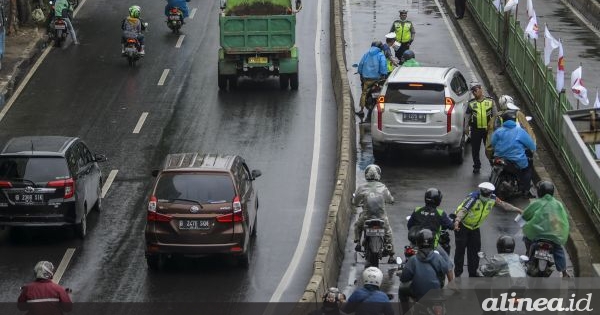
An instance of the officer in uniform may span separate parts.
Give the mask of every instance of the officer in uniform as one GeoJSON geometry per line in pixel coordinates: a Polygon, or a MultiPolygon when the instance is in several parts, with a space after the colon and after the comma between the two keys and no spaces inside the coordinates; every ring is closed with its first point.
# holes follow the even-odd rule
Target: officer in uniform
{"type": "Polygon", "coordinates": [[[395,20],[390,28],[390,32],[394,32],[396,35],[396,40],[401,44],[400,48],[396,52],[396,59],[400,60],[405,50],[408,50],[414,39],[415,33],[414,26],[412,22],[407,20],[407,10],[399,10],[400,16],[399,20],[395,20]]]}
{"type": "MultiPolygon", "coordinates": [[[[482,88],[479,83],[473,83],[471,86],[471,91],[475,97],[469,101],[467,111],[466,109],[467,118],[471,131],[471,141],[473,165],[473,173],[477,174],[480,172],[481,164],[479,154],[482,141],[485,147],[487,140],[487,134],[488,122],[497,112],[494,100],[489,97],[484,96],[482,88]]],[[[465,132],[469,132],[466,129],[465,132]]]]}
{"type": "Polygon", "coordinates": [[[398,48],[399,50],[400,44],[396,40],[396,35],[393,31],[385,35],[386,41],[384,45],[384,54],[386,58],[386,64],[388,72],[388,75],[398,66],[400,65],[400,61],[396,58],[395,53],[398,48]]]}

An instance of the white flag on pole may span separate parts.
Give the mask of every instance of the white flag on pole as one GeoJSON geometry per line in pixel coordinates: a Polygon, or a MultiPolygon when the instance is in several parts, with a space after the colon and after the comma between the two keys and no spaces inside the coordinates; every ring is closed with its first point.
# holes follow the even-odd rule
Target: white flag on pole
{"type": "Polygon", "coordinates": [[[508,0],[508,2],[506,3],[503,11],[506,12],[512,11],[515,10],[518,5],[518,1],[520,0],[508,0]]]}
{"type": "Polygon", "coordinates": [[[535,13],[532,9],[531,13],[532,15],[529,19],[528,25],[527,26],[525,30],[525,35],[528,36],[533,39],[538,39],[538,29],[537,18],[535,13]]]}
{"type": "Polygon", "coordinates": [[[545,25],[545,30],[544,35],[545,39],[544,56],[544,63],[546,66],[551,63],[550,62],[550,58],[551,54],[554,49],[558,48],[559,44],[559,42],[553,37],[548,29],[547,25],[545,25]]]}
{"type": "Polygon", "coordinates": [[[499,0],[493,0],[493,4],[497,9],[499,12],[501,8],[501,1],[499,0]]]}
{"type": "Polygon", "coordinates": [[[587,89],[583,86],[582,75],[582,68],[580,65],[576,70],[572,72],[571,79],[571,89],[575,98],[581,102],[585,106],[589,105],[589,100],[587,96],[587,89]]]}
{"type": "Polygon", "coordinates": [[[559,41],[559,50],[558,63],[556,79],[556,89],[560,94],[560,92],[564,87],[564,83],[565,65],[562,41],[559,41]]]}

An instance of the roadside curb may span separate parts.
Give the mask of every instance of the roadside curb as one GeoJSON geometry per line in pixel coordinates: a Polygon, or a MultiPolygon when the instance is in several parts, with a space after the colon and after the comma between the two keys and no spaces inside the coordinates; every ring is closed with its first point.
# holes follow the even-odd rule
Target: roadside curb
{"type": "MultiPolygon", "coordinates": [[[[508,75],[504,75],[498,74],[502,71],[492,47],[487,42],[473,19],[470,6],[466,6],[470,14],[459,22],[454,18],[449,18],[462,39],[462,42],[472,58],[473,63],[480,73],[485,84],[489,89],[488,93],[496,98],[501,94],[519,95],[508,75]],[[465,22],[475,24],[470,27],[464,27],[465,22]]],[[[589,252],[588,245],[570,215],[569,214],[570,231],[569,238],[566,246],[575,269],[575,275],[579,277],[591,277],[595,276],[590,256],[585,254],[589,252]]],[[[550,179],[550,175],[545,168],[537,152],[534,155],[534,170],[533,178],[535,182],[541,179],[550,179]]],[[[449,3],[449,0],[443,0],[446,11],[451,13],[454,12],[454,6],[449,3]]],[[[559,193],[556,192],[557,199],[561,200],[559,193]]]]}
{"type": "Polygon", "coordinates": [[[594,27],[598,30],[600,30],[600,3],[596,1],[588,0],[561,0],[562,2],[575,9],[582,15],[584,16],[587,21],[594,27]]]}

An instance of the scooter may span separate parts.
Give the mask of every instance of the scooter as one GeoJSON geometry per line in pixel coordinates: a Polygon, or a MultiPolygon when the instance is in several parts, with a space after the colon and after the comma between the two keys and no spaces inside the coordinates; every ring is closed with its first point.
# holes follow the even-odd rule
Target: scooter
{"type": "Polygon", "coordinates": [[[365,106],[368,110],[366,118],[363,122],[370,123],[373,109],[374,109],[378,101],[380,94],[382,88],[385,83],[386,79],[381,79],[372,84],[367,93],[366,97],[365,106]]]}
{"type": "MultiPolygon", "coordinates": [[[[130,67],[135,67],[137,61],[144,56],[140,53],[141,51],[141,45],[138,39],[134,37],[129,37],[125,39],[124,50],[123,56],[127,58],[130,67]]],[[[144,23],[144,27],[147,29],[149,23],[144,23]]]]}
{"type": "Polygon", "coordinates": [[[49,33],[52,40],[53,38],[54,40],[56,48],[57,47],[61,47],[62,43],[67,37],[69,35],[66,21],[62,18],[60,17],[56,17],[54,18],[53,27],[53,31],[49,33]]]}
{"type": "Polygon", "coordinates": [[[167,23],[168,27],[172,30],[173,34],[179,35],[181,27],[182,27],[183,23],[183,13],[179,7],[174,7],[169,10],[169,14],[167,17],[167,23]]]}
{"type": "Polygon", "coordinates": [[[385,239],[385,229],[384,227],[385,221],[381,219],[370,219],[365,221],[363,231],[364,236],[363,239],[363,254],[362,255],[368,263],[368,266],[379,267],[379,260],[383,257],[388,255],[384,255],[385,239]]]}
{"type": "Polygon", "coordinates": [[[520,171],[516,164],[503,158],[495,157],[492,162],[492,170],[489,181],[496,187],[495,193],[501,200],[508,200],[520,195],[518,184],[518,180],[520,171]]]}
{"type": "Polygon", "coordinates": [[[529,261],[527,264],[527,274],[532,277],[548,277],[552,274],[555,269],[555,265],[553,253],[554,249],[554,244],[547,240],[540,239],[532,243],[528,255],[529,261]]]}

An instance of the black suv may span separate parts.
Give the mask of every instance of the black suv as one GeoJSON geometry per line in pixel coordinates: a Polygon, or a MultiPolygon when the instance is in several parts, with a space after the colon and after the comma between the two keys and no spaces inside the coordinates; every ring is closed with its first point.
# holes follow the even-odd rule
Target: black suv
{"type": "Polygon", "coordinates": [[[83,239],[87,232],[87,214],[92,207],[100,210],[102,203],[102,174],[97,162],[106,161],[105,156],[98,154],[93,154],[80,138],[56,136],[31,136],[12,138],[0,153],[0,226],[56,226],[73,225],[78,236],[83,239]]]}

